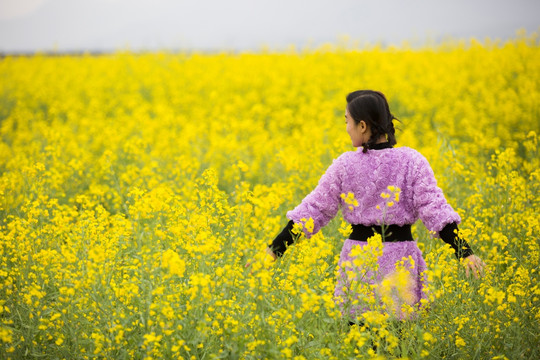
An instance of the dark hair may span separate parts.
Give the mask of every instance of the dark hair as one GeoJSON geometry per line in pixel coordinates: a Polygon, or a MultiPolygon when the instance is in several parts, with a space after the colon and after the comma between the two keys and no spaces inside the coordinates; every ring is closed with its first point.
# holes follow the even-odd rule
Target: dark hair
{"type": "Polygon", "coordinates": [[[395,131],[393,120],[399,120],[391,114],[386,97],[381,92],[370,90],[360,90],[349,93],[346,98],[347,100],[347,108],[350,115],[357,124],[364,120],[371,130],[371,136],[367,143],[362,144],[363,148],[363,152],[365,152],[374,145],[381,136],[385,135],[388,141],[392,146],[396,144],[395,131]]]}

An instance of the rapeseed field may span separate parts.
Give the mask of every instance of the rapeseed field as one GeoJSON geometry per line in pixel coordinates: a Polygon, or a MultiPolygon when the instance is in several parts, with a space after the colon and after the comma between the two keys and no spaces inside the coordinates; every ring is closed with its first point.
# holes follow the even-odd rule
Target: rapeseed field
{"type": "MultiPolygon", "coordinates": [[[[456,359],[540,359],[539,216],[540,164],[537,141],[540,128],[540,47],[535,33],[504,42],[452,41],[423,48],[329,45],[315,49],[247,53],[116,53],[107,55],[4,57],[0,61],[0,359],[334,359],[363,358],[456,359]],[[429,303],[416,319],[400,322],[381,312],[366,313],[363,320],[369,329],[345,323],[333,298],[339,252],[349,230],[339,215],[315,237],[299,240],[277,263],[269,264],[263,256],[265,248],[286,223],[285,213],[307,196],[333,159],[352,148],[344,124],[345,94],[356,89],[375,89],[385,93],[397,118],[397,145],[414,147],[427,157],[448,200],[463,218],[460,229],[477,255],[487,263],[484,278],[468,277],[448,246],[428,232],[419,221],[412,229],[428,263],[429,303]]],[[[363,254],[368,264],[380,247],[374,242],[372,254],[363,254]]]]}

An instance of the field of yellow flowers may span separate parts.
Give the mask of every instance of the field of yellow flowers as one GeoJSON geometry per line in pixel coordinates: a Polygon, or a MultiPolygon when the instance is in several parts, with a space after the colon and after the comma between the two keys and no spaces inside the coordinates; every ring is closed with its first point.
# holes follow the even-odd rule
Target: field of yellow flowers
{"type": "Polygon", "coordinates": [[[116,53],[108,55],[5,57],[0,60],[0,359],[343,359],[359,357],[449,359],[540,359],[539,215],[540,165],[538,146],[540,126],[540,48],[535,33],[504,42],[453,41],[418,49],[372,46],[360,49],[339,44],[313,49],[250,53],[116,53]],[[344,124],[345,95],[353,89],[378,89],[387,95],[393,113],[400,119],[397,134],[398,146],[412,146],[427,157],[449,201],[462,217],[462,233],[487,266],[483,279],[468,278],[450,249],[418,223],[413,230],[428,264],[430,306],[415,320],[396,322],[384,313],[370,312],[363,319],[369,328],[347,325],[333,301],[338,256],[348,228],[339,215],[315,237],[300,240],[276,264],[268,265],[260,254],[287,222],[284,214],[310,192],[333,159],[352,148],[344,124]]]}

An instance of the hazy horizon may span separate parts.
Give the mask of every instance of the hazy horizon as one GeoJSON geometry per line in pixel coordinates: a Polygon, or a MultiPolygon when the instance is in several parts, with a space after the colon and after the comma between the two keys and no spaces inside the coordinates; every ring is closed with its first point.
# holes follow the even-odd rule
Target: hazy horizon
{"type": "Polygon", "coordinates": [[[381,43],[398,45],[404,41],[419,45],[447,38],[507,40],[516,37],[516,31],[523,28],[528,34],[539,31],[540,1],[526,0],[507,1],[499,0],[457,1],[427,0],[385,0],[374,3],[363,0],[339,0],[331,3],[319,0],[306,1],[262,0],[256,2],[245,0],[218,1],[128,0],[0,0],[0,53],[14,53],[43,51],[74,52],[104,52],[126,49],[135,50],[197,50],[210,51],[233,50],[258,50],[265,46],[271,49],[283,49],[291,45],[301,48],[308,46],[315,47],[325,43],[337,43],[344,35],[361,44],[381,43]]]}

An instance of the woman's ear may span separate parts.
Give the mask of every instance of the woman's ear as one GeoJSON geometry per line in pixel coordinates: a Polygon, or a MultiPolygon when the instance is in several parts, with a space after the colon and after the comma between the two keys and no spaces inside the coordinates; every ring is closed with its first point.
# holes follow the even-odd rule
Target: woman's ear
{"type": "Polygon", "coordinates": [[[363,120],[361,120],[358,125],[359,125],[359,128],[361,133],[365,133],[366,132],[368,128],[366,122],[363,120]]]}

